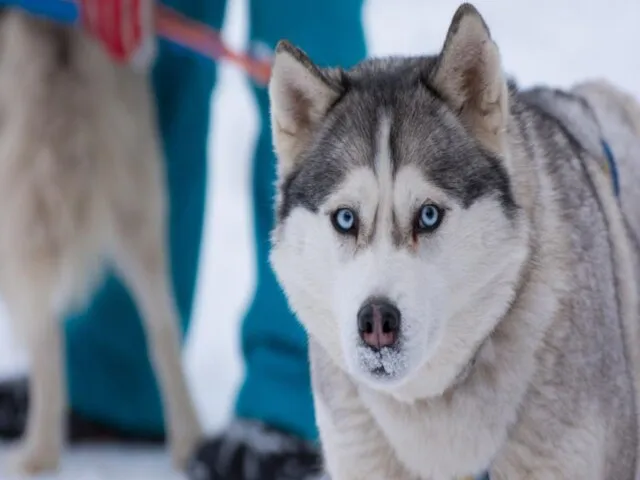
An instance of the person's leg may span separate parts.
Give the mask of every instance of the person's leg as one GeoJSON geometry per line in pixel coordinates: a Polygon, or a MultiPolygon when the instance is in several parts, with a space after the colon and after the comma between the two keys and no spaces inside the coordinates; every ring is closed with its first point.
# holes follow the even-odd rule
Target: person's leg
{"type": "MultiPolygon", "coordinates": [[[[242,345],[246,371],[237,399],[235,413],[240,420],[233,422],[229,429],[203,445],[196,456],[194,479],[251,479],[306,478],[316,470],[319,459],[312,442],[317,439],[308,364],[306,334],[291,312],[268,261],[269,237],[274,218],[275,159],[272,146],[267,89],[256,86],[255,93],[260,112],[261,130],[254,159],[253,188],[254,225],[258,276],[255,296],[242,325],[242,345]],[[240,447],[231,452],[233,444],[240,447]]],[[[273,49],[279,40],[285,38],[304,49],[318,65],[349,67],[366,57],[365,38],[362,23],[362,0],[251,0],[250,25],[252,47],[261,44],[273,49]]]]}
{"type": "MultiPolygon", "coordinates": [[[[317,438],[311,391],[307,353],[306,334],[289,309],[285,298],[268,261],[270,232],[275,218],[273,208],[276,160],[273,151],[270,126],[268,94],[265,88],[255,88],[255,94],[259,108],[262,126],[254,162],[253,186],[254,226],[256,238],[258,282],[253,302],[245,318],[242,331],[242,344],[246,367],[246,376],[237,400],[236,412],[239,417],[256,418],[310,440],[317,438]]],[[[362,0],[327,0],[321,1],[279,0],[251,0],[251,43],[263,43],[273,50],[279,40],[285,38],[306,51],[319,66],[341,66],[347,68],[364,59],[366,53],[364,35],[361,18],[362,0]]]]}
{"type": "MultiPolygon", "coordinates": [[[[88,425],[72,421],[79,415],[124,432],[161,435],[164,431],[162,409],[155,377],[148,358],[144,332],[137,312],[128,293],[118,279],[109,276],[85,311],[68,319],[65,325],[70,402],[74,413],[70,427],[72,437],[81,435],[77,430],[88,425]]],[[[170,255],[173,285],[184,332],[188,326],[197,275],[206,191],[207,142],[209,131],[210,97],[215,78],[215,64],[162,42],[153,74],[153,84],[157,100],[160,133],[163,141],[170,202],[170,255]]],[[[221,27],[226,0],[164,0],[164,3],[197,20],[221,27]]],[[[20,425],[0,425],[0,433],[20,433],[20,425]]],[[[11,404],[4,388],[0,387],[0,407],[11,404]]],[[[14,412],[20,409],[13,401],[14,412]]],[[[21,415],[13,415],[18,422],[21,415]]]]}

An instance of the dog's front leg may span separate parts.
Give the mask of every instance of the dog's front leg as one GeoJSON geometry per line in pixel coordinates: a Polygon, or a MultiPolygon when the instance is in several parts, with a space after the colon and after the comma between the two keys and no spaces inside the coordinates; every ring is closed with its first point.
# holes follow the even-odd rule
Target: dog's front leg
{"type": "Polygon", "coordinates": [[[357,401],[350,403],[345,403],[337,410],[329,407],[323,399],[315,399],[316,416],[321,438],[326,470],[329,474],[331,480],[413,480],[417,478],[409,474],[402,468],[383,435],[371,417],[357,401]]]}
{"type": "Polygon", "coordinates": [[[10,460],[12,470],[28,474],[35,474],[54,470],[58,467],[62,449],[64,436],[63,421],[66,405],[66,378],[64,370],[64,350],[62,328],[58,321],[41,308],[41,303],[37,298],[30,306],[19,309],[12,309],[10,304],[10,313],[20,323],[21,331],[25,340],[30,362],[29,408],[25,434],[20,445],[10,460]]]}
{"type": "Polygon", "coordinates": [[[310,351],[315,409],[325,461],[325,467],[332,480],[413,480],[417,478],[411,475],[401,466],[387,440],[373,418],[360,400],[356,387],[342,370],[338,368],[321,348],[312,340],[310,344],[310,351]]]}

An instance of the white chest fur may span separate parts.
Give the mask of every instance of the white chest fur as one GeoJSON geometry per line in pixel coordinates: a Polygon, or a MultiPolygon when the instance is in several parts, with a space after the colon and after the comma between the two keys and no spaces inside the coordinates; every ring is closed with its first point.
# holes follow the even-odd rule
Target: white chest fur
{"type": "Polygon", "coordinates": [[[493,427],[491,415],[485,416],[467,402],[458,402],[454,399],[430,401],[421,401],[410,404],[401,403],[390,397],[362,387],[359,391],[361,400],[370,412],[389,442],[400,462],[410,471],[421,478],[427,478],[435,480],[449,480],[482,473],[505,438],[506,434],[498,434],[493,427]]]}

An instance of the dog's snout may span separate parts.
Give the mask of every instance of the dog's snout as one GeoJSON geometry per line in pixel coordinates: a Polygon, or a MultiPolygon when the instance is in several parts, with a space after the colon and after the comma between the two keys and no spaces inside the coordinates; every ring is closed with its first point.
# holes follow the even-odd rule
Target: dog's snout
{"type": "Polygon", "coordinates": [[[375,350],[392,346],[397,342],[401,319],[400,311],[392,304],[388,300],[376,299],[366,302],[360,309],[357,316],[358,328],[360,336],[367,345],[375,350]]]}

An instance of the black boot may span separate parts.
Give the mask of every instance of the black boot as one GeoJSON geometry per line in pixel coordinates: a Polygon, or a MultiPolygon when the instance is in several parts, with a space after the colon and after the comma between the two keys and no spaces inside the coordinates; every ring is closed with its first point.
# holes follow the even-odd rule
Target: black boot
{"type": "MultiPolygon", "coordinates": [[[[0,381],[0,440],[15,440],[22,436],[26,423],[29,404],[28,379],[24,378],[0,381]]],[[[91,419],[71,410],[67,419],[67,433],[70,443],[109,441],[132,443],[148,443],[159,444],[164,443],[164,435],[150,435],[122,430],[91,419]]]]}
{"type": "Polygon", "coordinates": [[[317,446],[300,438],[259,422],[247,420],[235,420],[219,435],[206,441],[198,448],[188,469],[189,480],[319,480],[322,476],[321,454],[317,446]]]}

